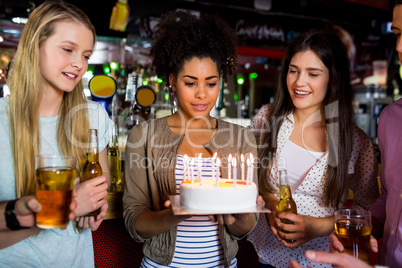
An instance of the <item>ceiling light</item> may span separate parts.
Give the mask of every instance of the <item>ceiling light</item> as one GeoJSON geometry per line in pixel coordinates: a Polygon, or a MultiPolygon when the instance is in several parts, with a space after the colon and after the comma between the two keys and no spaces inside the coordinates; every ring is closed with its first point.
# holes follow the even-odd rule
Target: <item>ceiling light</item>
{"type": "Polygon", "coordinates": [[[26,24],[28,20],[28,18],[20,17],[14,17],[10,20],[13,20],[11,21],[17,24],[26,24]]]}

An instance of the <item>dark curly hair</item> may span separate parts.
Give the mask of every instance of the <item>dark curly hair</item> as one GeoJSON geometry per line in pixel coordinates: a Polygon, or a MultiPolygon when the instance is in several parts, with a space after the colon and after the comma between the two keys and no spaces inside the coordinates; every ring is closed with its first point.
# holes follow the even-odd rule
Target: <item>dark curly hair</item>
{"type": "Polygon", "coordinates": [[[194,15],[181,11],[173,11],[163,16],[157,26],[157,37],[151,48],[150,53],[153,59],[153,67],[156,75],[169,84],[168,78],[171,73],[176,77],[186,61],[196,57],[201,59],[206,58],[212,59],[217,65],[219,71],[226,82],[227,76],[232,74],[235,68],[237,59],[236,52],[236,36],[232,28],[222,19],[217,16],[202,13],[199,18],[194,15]]]}

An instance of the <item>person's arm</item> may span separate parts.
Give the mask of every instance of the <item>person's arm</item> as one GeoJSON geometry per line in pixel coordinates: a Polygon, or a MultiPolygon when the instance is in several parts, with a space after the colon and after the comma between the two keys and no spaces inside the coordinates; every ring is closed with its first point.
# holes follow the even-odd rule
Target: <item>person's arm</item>
{"type": "Polygon", "coordinates": [[[126,227],[131,236],[138,242],[144,242],[145,240],[160,234],[174,227],[180,222],[189,217],[189,215],[183,216],[174,216],[168,200],[164,202],[164,207],[159,207],[159,198],[151,194],[152,189],[156,187],[154,179],[149,177],[154,175],[148,175],[148,169],[153,166],[152,161],[158,161],[158,159],[153,159],[147,155],[147,141],[148,133],[146,124],[140,124],[131,129],[128,137],[125,154],[125,189],[123,197],[123,215],[126,227]]]}
{"type": "MultiPolygon", "coordinates": [[[[363,261],[350,255],[346,253],[330,253],[319,251],[307,250],[305,253],[306,258],[313,262],[327,264],[331,264],[335,267],[342,268],[370,268],[373,267],[363,261]]],[[[294,268],[304,268],[296,261],[292,259],[289,263],[289,267],[294,268]]]]}
{"type": "Polygon", "coordinates": [[[107,191],[111,184],[111,176],[107,156],[107,146],[99,153],[99,162],[101,166],[102,170],[102,176],[80,183],[79,184],[77,180],[75,186],[78,191],[78,195],[77,200],[79,205],[76,211],[77,215],[76,221],[78,222],[78,226],[86,229],[89,228],[93,231],[97,230],[106,215],[108,207],[107,200],[106,202],[107,191]],[[99,208],[101,208],[100,214],[95,217],[93,216],[87,217],[86,214],[99,208]]]}
{"type": "Polygon", "coordinates": [[[18,222],[21,227],[25,227],[25,229],[15,231],[11,230],[7,227],[5,213],[6,207],[9,201],[4,201],[0,202],[0,249],[6,248],[40,232],[42,229],[35,226],[35,213],[39,212],[42,207],[34,197],[33,195],[29,195],[31,196],[26,196],[19,199],[15,202],[14,213],[18,222]]]}
{"type": "Polygon", "coordinates": [[[354,163],[354,173],[348,175],[349,185],[353,192],[353,206],[360,207],[366,210],[375,202],[379,195],[379,190],[377,177],[378,173],[378,165],[374,150],[373,144],[367,135],[362,130],[355,126],[354,141],[351,163],[353,164],[353,159],[356,159],[354,163]]]}
{"type": "MultiPolygon", "coordinates": [[[[35,226],[35,213],[37,213],[43,208],[33,195],[30,195],[19,198],[15,203],[14,208],[14,212],[15,218],[19,225],[25,228],[20,230],[11,230],[7,225],[5,213],[8,201],[4,201],[0,202],[0,249],[6,248],[27,238],[40,232],[42,229],[35,226]]],[[[77,206],[77,202],[75,200],[76,195],[77,197],[77,193],[74,189],[73,193],[73,197],[72,201],[70,205],[70,210],[69,219],[72,220],[75,218],[75,210],[77,206]]]]}
{"type": "MultiPolygon", "coordinates": [[[[254,227],[256,223],[256,220],[253,214],[247,213],[242,214],[225,214],[215,215],[214,219],[210,220],[216,220],[220,224],[225,224],[227,227],[230,233],[236,237],[242,238],[248,234],[254,227]]],[[[265,202],[261,196],[258,196],[256,202],[259,206],[265,206],[265,202]]]]}
{"type": "MultiPolygon", "coordinates": [[[[26,196],[16,200],[14,207],[14,212],[16,219],[21,227],[31,227],[35,225],[35,213],[39,212],[42,208],[38,201],[37,201],[33,195],[29,195],[31,196],[26,196]]],[[[11,200],[9,201],[4,201],[0,202],[0,231],[10,230],[6,223],[6,218],[5,214],[7,205],[11,200]]]]}
{"type": "Polygon", "coordinates": [[[334,229],[334,216],[324,217],[319,218],[300,214],[298,215],[286,212],[278,213],[278,218],[285,218],[293,222],[293,224],[288,224],[282,223],[277,217],[275,220],[278,227],[278,235],[283,239],[282,243],[287,247],[294,248],[299,246],[317,237],[324,236],[328,236],[334,229]],[[289,243],[284,240],[284,239],[295,240],[295,242],[289,243]]]}
{"type": "Polygon", "coordinates": [[[91,212],[107,204],[106,199],[108,186],[106,177],[102,175],[102,176],[97,177],[87,181],[80,183],[77,177],[75,183],[75,188],[78,192],[77,203],[78,201],[78,206],[76,210],[77,217],[83,216],[90,212],[91,212]]]}
{"type": "Polygon", "coordinates": [[[40,232],[42,229],[34,226],[30,228],[17,231],[6,230],[4,231],[0,231],[0,249],[2,249],[13,245],[27,238],[40,232]]]}
{"type": "Polygon", "coordinates": [[[175,216],[172,211],[170,201],[166,201],[165,204],[166,209],[159,211],[145,211],[139,214],[135,222],[135,229],[139,236],[140,236],[144,239],[148,239],[152,237],[160,234],[174,227],[179,223],[188,218],[192,215],[175,216]]]}
{"type": "Polygon", "coordinates": [[[388,181],[392,182],[392,175],[396,173],[394,166],[399,164],[398,158],[395,158],[395,147],[396,145],[395,138],[400,138],[395,135],[395,125],[399,124],[399,115],[393,110],[391,106],[387,106],[381,113],[378,123],[378,143],[381,154],[381,165],[380,186],[381,191],[380,195],[375,202],[370,208],[370,211],[372,215],[372,234],[375,238],[379,239],[383,237],[384,228],[386,216],[386,205],[388,198],[388,187],[392,188],[392,183],[388,186],[388,181]]]}
{"type": "MultiPolygon", "coordinates": [[[[342,252],[344,251],[344,247],[340,241],[339,240],[335,232],[335,231],[329,235],[330,243],[330,252],[334,253],[337,252],[342,252]]],[[[370,239],[370,250],[375,253],[378,253],[378,242],[371,234],[370,239]]]]}

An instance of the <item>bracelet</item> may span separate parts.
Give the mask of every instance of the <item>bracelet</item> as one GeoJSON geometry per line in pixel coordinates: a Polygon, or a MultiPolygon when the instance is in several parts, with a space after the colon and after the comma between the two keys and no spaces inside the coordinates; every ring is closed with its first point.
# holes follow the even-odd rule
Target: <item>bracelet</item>
{"type": "Polygon", "coordinates": [[[12,230],[14,231],[30,228],[28,227],[24,227],[20,226],[19,222],[16,217],[14,209],[15,208],[15,204],[18,199],[16,200],[14,200],[8,201],[4,213],[7,227],[12,230]]]}

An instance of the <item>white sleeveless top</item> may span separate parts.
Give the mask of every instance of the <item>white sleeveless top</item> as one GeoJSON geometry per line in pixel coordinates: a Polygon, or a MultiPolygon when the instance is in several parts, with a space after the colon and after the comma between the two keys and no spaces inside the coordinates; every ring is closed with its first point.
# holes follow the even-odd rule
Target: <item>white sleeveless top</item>
{"type": "Polygon", "coordinates": [[[311,151],[299,146],[288,139],[282,151],[279,157],[285,160],[284,167],[287,171],[287,174],[292,193],[293,193],[302,182],[316,162],[327,152],[317,152],[311,151]]]}
{"type": "MultiPolygon", "coordinates": [[[[170,266],[164,266],[153,261],[146,257],[143,258],[141,266],[145,268],[152,267],[207,267],[224,267],[224,259],[223,250],[219,236],[218,223],[210,221],[207,215],[196,215],[177,224],[177,235],[174,256],[170,266]]],[[[175,172],[176,178],[176,194],[180,194],[180,185],[183,180],[183,161],[184,157],[182,155],[178,155],[175,172]]],[[[201,173],[202,178],[206,178],[215,176],[212,171],[212,158],[202,158],[203,163],[201,173]]],[[[231,261],[230,268],[234,268],[237,267],[237,260],[235,256],[231,261]]],[[[197,177],[199,175],[197,165],[194,165],[193,169],[197,177]]],[[[194,158],[195,162],[197,163],[197,158],[194,158]]],[[[191,161],[192,157],[187,158],[191,161]]]]}

